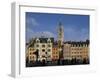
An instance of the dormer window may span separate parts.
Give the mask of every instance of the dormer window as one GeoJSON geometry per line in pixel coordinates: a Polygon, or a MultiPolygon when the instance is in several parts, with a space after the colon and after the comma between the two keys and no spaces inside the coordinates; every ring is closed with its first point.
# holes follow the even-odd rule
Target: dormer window
{"type": "Polygon", "coordinates": [[[51,43],[51,40],[49,39],[46,41],[49,43],[51,43]]]}
{"type": "Polygon", "coordinates": [[[36,43],[40,43],[40,40],[38,39],[36,39],[36,43]]]}

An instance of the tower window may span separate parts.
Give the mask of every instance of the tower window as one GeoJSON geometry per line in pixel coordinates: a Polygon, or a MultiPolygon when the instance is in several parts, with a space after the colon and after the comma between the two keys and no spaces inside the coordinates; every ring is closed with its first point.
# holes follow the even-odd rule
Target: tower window
{"type": "Polygon", "coordinates": [[[49,43],[51,43],[51,40],[49,39],[46,41],[49,43]]]}
{"type": "Polygon", "coordinates": [[[38,43],[41,41],[38,39],[35,41],[38,43]]]}
{"type": "Polygon", "coordinates": [[[39,41],[36,42],[39,43],[39,41]]]}

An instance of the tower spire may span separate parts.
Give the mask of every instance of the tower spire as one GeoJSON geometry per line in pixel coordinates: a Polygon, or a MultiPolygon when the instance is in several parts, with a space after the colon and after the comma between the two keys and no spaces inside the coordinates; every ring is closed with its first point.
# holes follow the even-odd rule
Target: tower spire
{"type": "Polygon", "coordinates": [[[58,29],[58,48],[59,58],[60,62],[63,58],[63,48],[62,50],[63,45],[64,35],[64,31],[63,26],[61,22],[59,22],[58,29]]]}
{"type": "Polygon", "coordinates": [[[61,45],[63,45],[64,35],[64,30],[63,25],[60,21],[58,25],[58,41],[62,42],[61,43],[61,45]]]}

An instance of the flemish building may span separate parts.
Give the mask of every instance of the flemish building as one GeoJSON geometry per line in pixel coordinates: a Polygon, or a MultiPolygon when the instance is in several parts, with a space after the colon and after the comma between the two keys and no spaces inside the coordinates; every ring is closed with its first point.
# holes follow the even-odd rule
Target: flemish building
{"type": "Polygon", "coordinates": [[[89,41],[88,40],[84,42],[70,42],[72,41],[66,42],[64,44],[63,51],[63,55],[64,59],[72,60],[73,59],[82,60],[86,59],[87,61],[89,58],[89,41]]]}
{"type": "Polygon", "coordinates": [[[39,53],[38,60],[43,61],[41,60],[51,61],[52,59],[52,47],[54,39],[55,38],[37,38],[35,41],[34,45],[34,49],[37,50],[38,50],[38,55],[39,53]]]}
{"type": "Polygon", "coordinates": [[[58,47],[57,43],[58,42],[54,43],[52,50],[52,60],[58,60],[59,58],[58,47]]]}
{"type": "Polygon", "coordinates": [[[33,64],[36,60],[35,49],[33,47],[29,47],[27,51],[27,56],[29,60],[29,62],[33,62],[33,64]]]}
{"type": "Polygon", "coordinates": [[[54,39],[55,38],[36,38],[34,39],[30,42],[31,44],[30,43],[26,51],[26,57],[27,57],[29,62],[32,62],[33,60],[33,62],[37,60],[39,61],[45,60],[46,61],[51,61],[52,59],[52,50],[54,39]],[[39,59],[37,59],[37,58],[38,58],[39,59]]]}
{"type": "Polygon", "coordinates": [[[66,59],[71,60],[71,44],[65,43],[63,47],[63,57],[66,61],[66,59]]]}

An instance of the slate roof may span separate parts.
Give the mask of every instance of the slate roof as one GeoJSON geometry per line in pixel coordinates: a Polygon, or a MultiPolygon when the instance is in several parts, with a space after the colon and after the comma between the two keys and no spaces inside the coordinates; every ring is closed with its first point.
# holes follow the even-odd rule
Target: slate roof
{"type": "Polygon", "coordinates": [[[80,46],[87,45],[88,47],[89,43],[89,40],[85,40],[87,41],[78,41],[80,42],[74,41],[70,41],[64,42],[64,44],[69,43],[67,44],[71,44],[71,46],[80,46]]]}
{"type": "MultiPolygon", "coordinates": [[[[40,41],[40,43],[47,43],[48,39],[50,39],[52,44],[53,42],[54,44],[54,38],[38,38],[40,41]]],[[[36,38],[35,41],[36,43],[36,38]]]]}

